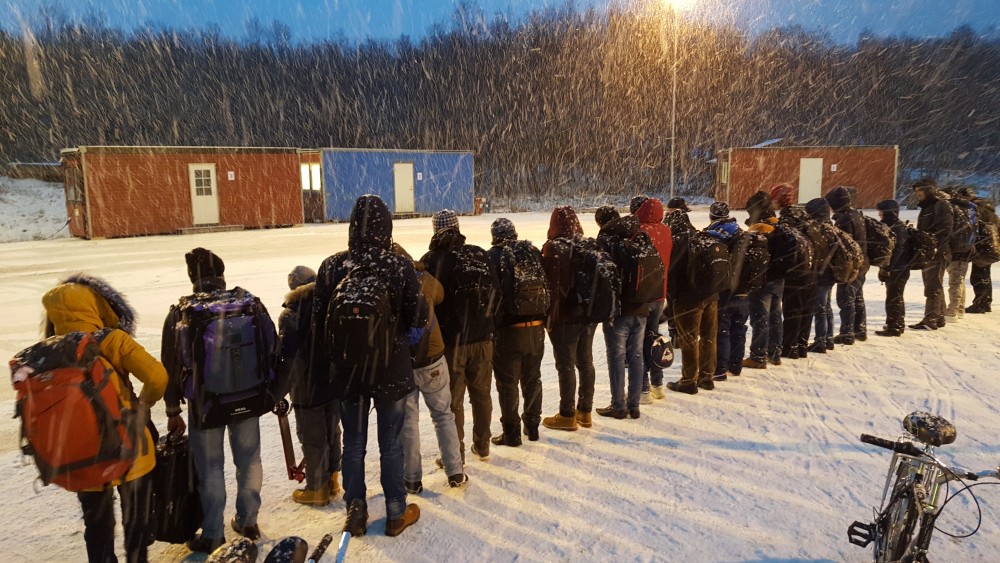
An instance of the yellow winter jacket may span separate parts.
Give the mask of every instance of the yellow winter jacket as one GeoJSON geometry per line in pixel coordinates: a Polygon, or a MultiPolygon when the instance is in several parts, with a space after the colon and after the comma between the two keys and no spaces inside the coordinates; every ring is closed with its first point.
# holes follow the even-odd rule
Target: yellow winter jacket
{"type": "MultiPolygon", "coordinates": [[[[63,283],[47,292],[42,299],[47,321],[55,335],[61,335],[76,331],[92,332],[108,327],[119,328],[119,318],[106,299],[89,286],[81,283],[63,283]]],[[[126,378],[131,374],[144,384],[138,395],[139,400],[148,409],[163,396],[168,380],[167,374],[162,364],[152,356],[124,330],[112,330],[100,343],[101,354],[121,378],[126,378]]],[[[145,447],[140,446],[136,460],[124,480],[131,481],[148,473],[155,467],[155,447],[148,429],[144,429],[145,447]]],[[[131,406],[131,396],[120,380],[114,382],[124,405],[131,406]]]]}

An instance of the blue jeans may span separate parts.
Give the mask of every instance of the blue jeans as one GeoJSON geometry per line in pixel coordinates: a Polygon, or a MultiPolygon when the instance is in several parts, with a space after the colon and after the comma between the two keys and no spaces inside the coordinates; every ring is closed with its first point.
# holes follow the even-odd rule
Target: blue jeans
{"type": "Polygon", "coordinates": [[[404,478],[410,482],[420,481],[423,475],[419,423],[419,397],[422,395],[430,413],[446,475],[450,476],[463,473],[462,464],[462,451],[457,432],[454,415],[451,409],[450,377],[446,361],[443,356],[428,366],[413,369],[414,381],[417,387],[406,399],[403,428],[400,436],[404,454],[404,478]]]}
{"type": "Polygon", "coordinates": [[[236,509],[236,522],[242,527],[256,525],[258,513],[261,503],[260,491],[262,486],[263,474],[260,456],[260,435],[259,418],[251,418],[222,427],[209,429],[197,429],[189,411],[189,444],[198,477],[198,486],[203,512],[202,533],[205,538],[224,538],[224,524],[223,519],[226,502],[226,489],[224,473],[225,452],[224,447],[224,434],[228,428],[230,447],[236,469],[237,488],[236,509]]]}
{"type": "Polygon", "coordinates": [[[639,315],[619,316],[609,322],[604,323],[604,334],[607,351],[611,394],[611,405],[614,410],[631,409],[638,409],[644,371],[643,348],[643,341],[646,322],[646,317],[639,315]],[[625,395],[626,368],[628,378],[627,401],[625,395]]]}
{"type": "Polygon", "coordinates": [[[815,306],[815,342],[826,343],[833,335],[833,313],[831,299],[833,286],[829,285],[821,285],[817,287],[817,292],[815,306]]]}
{"type": "MultiPolygon", "coordinates": [[[[653,340],[659,336],[660,319],[666,306],[666,300],[660,301],[649,303],[649,311],[646,320],[644,335],[643,350],[647,350],[651,348],[653,340]]],[[[663,386],[663,370],[655,366],[649,358],[644,356],[645,369],[643,377],[642,392],[648,392],[651,384],[657,386],[663,386]]]]}
{"type": "Polygon", "coordinates": [[[863,270],[857,279],[849,284],[837,284],[836,297],[837,303],[840,310],[840,334],[850,336],[866,332],[866,315],[863,288],[866,270],[863,270]]]}
{"type": "Polygon", "coordinates": [[[749,298],[745,295],[720,296],[718,315],[718,325],[716,375],[721,375],[730,372],[739,376],[742,369],[742,362],[746,344],[747,323],[749,316],[749,298]]]}
{"type": "Polygon", "coordinates": [[[780,356],[782,340],[782,312],[781,299],[784,287],[784,279],[767,282],[763,288],[751,291],[748,297],[749,303],[750,322],[753,329],[750,348],[750,359],[757,361],[762,361],[769,357],[774,358],[780,356]]]}
{"type": "MultiPolygon", "coordinates": [[[[387,520],[401,517],[405,509],[407,495],[404,483],[404,457],[401,437],[407,397],[394,402],[376,403],[378,440],[380,455],[381,483],[385,497],[387,520]]],[[[341,399],[341,417],[344,444],[342,465],[343,471],[344,501],[349,505],[354,500],[366,501],[367,490],[365,482],[365,458],[368,439],[369,417],[372,402],[370,397],[354,397],[341,399]]]]}

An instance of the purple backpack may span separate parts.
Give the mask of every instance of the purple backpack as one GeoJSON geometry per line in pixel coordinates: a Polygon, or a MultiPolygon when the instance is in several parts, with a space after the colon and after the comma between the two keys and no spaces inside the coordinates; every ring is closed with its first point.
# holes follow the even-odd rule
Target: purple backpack
{"type": "Polygon", "coordinates": [[[261,301],[241,287],[209,293],[198,293],[181,299],[179,306],[181,319],[176,326],[179,360],[183,370],[185,397],[189,400],[191,412],[200,429],[209,429],[261,415],[271,410],[274,401],[270,390],[276,377],[274,370],[276,334],[273,323],[261,301]]]}

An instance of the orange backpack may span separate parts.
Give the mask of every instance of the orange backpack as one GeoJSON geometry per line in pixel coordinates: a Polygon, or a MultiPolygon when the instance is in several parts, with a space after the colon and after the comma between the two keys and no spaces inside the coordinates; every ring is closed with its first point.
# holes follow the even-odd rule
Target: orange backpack
{"type": "MultiPolygon", "coordinates": [[[[123,404],[117,386],[122,385],[131,391],[128,385],[100,355],[99,342],[109,331],[103,330],[94,333],[76,332],[48,338],[19,352],[10,362],[13,385],[17,393],[15,416],[21,418],[21,447],[24,454],[33,456],[43,484],[53,483],[69,491],[78,491],[106,486],[125,476],[135,460],[137,438],[134,411],[123,404]]],[[[133,394],[132,405],[138,404],[133,394]]]]}

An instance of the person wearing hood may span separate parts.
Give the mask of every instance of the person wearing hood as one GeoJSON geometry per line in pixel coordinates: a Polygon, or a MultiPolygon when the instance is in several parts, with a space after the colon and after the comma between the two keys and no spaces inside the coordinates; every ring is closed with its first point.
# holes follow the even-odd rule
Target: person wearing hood
{"type": "MultiPolygon", "coordinates": [[[[290,290],[285,297],[278,323],[279,331],[279,381],[288,382],[296,421],[296,431],[305,459],[306,487],[293,491],[292,500],[299,504],[322,506],[329,504],[332,498],[341,492],[338,480],[341,460],[340,402],[334,399],[328,369],[321,369],[314,373],[310,366],[311,351],[316,339],[311,331],[316,274],[311,268],[299,264],[288,275],[288,286],[290,290]]],[[[276,394],[282,397],[284,389],[276,394]]]]}
{"type": "MultiPolygon", "coordinates": [[[[630,212],[639,219],[640,229],[649,236],[664,266],[664,297],[649,304],[643,347],[644,351],[652,348],[653,343],[660,335],[660,324],[666,305],[666,291],[672,247],[672,236],[670,227],[663,223],[664,209],[660,200],[642,195],[634,197],[630,203],[630,212]]],[[[648,354],[644,354],[644,378],[642,391],[640,397],[640,404],[651,404],[653,399],[663,399],[665,396],[663,380],[663,370],[654,364],[648,354]]]]}
{"type": "Polygon", "coordinates": [[[541,253],[530,241],[519,241],[514,224],[507,218],[497,218],[491,226],[492,245],[487,254],[493,268],[502,280],[496,319],[497,328],[494,340],[493,366],[501,415],[502,433],[490,439],[493,445],[520,446],[522,422],[531,437],[535,436],[542,417],[542,386],[540,369],[545,347],[545,332],[544,323],[548,306],[540,314],[514,314],[512,310],[517,298],[516,290],[520,277],[534,271],[544,278],[541,253]],[[519,385],[523,401],[523,417],[518,414],[519,385]]]}
{"type": "Polygon", "coordinates": [[[960,236],[954,237],[962,240],[951,240],[952,258],[947,267],[948,282],[948,297],[945,313],[945,317],[950,320],[964,318],[966,297],[965,286],[970,264],[974,255],[978,216],[975,205],[970,201],[971,198],[963,195],[966,191],[948,190],[953,213],[957,217],[964,214],[972,228],[968,238],[960,236]]]}
{"type": "MultiPolygon", "coordinates": [[[[225,542],[224,515],[226,500],[224,439],[227,432],[237,478],[236,514],[231,521],[231,528],[237,533],[252,540],[261,537],[257,519],[261,501],[260,493],[263,480],[263,472],[260,455],[260,439],[259,414],[221,425],[204,428],[201,423],[199,400],[194,390],[194,377],[180,359],[185,356],[193,356],[194,352],[180,349],[182,340],[178,338],[179,328],[187,322],[180,303],[170,307],[163,326],[161,345],[161,359],[170,378],[165,397],[169,433],[176,435],[188,429],[190,450],[196,471],[203,515],[200,533],[186,543],[192,551],[210,553],[225,542]],[[185,398],[188,402],[188,424],[183,421],[180,404],[185,398]]],[[[207,249],[198,247],[185,255],[188,275],[193,287],[193,295],[182,298],[181,302],[196,302],[196,295],[226,291],[225,264],[219,256],[207,249]]],[[[266,322],[259,332],[269,334],[271,339],[265,344],[276,348],[274,328],[265,308],[257,301],[259,307],[253,322],[266,322]]],[[[276,358],[278,352],[273,348],[266,351],[269,363],[276,358]]]]}
{"type": "MultiPolygon", "coordinates": [[[[471,403],[473,424],[471,452],[482,461],[490,460],[492,403],[491,388],[492,382],[493,336],[495,328],[495,317],[500,285],[496,270],[491,266],[485,250],[478,246],[466,244],[466,237],[460,233],[458,215],[453,211],[446,209],[434,214],[432,218],[434,232],[429,245],[429,250],[420,260],[430,274],[440,281],[445,290],[444,300],[436,310],[445,344],[445,356],[451,378],[452,409],[464,458],[465,454],[465,406],[466,388],[471,403]],[[461,278],[472,268],[485,273],[493,287],[476,287],[477,296],[468,296],[469,288],[461,287],[461,278]]],[[[524,429],[529,432],[529,439],[537,439],[537,427],[524,429]]]]}
{"type": "Polygon", "coordinates": [[[858,210],[852,207],[853,197],[850,191],[845,186],[838,186],[829,191],[825,197],[831,208],[835,225],[856,241],[862,250],[863,264],[860,273],[855,281],[848,283],[837,283],[836,299],[840,313],[840,322],[839,334],[833,338],[834,344],[853,345],[855,341],[863,341],[867,339],[866,312],[863,289],[866,275],[870,267],[867,249],[867,237],[863,214],[858,210]]]}
{"type": "Polygon", "coordinates": [[[875,335],[887,337],[901,336],[905,328],[905,312],[904,293],[905,287],[910,275],[909,265],[903,262],[907,237],[906,225],[899,220],[899,203],[893,199],[881,201],[876,205],[881,221],[890,228],[895,240],[895,244],[889,264],[885,267],[879,269],[878,276],[879,280],[886,284],[886,323],[882,330],[876,330],[875,335]]]}
{"type": "MultiPolygon", "coordinates": [[[[983,256],[974,255],[970,273],[970,283],[973,289],[974,297],[971,305],[964,312],[971,314],[982,314],[991,312],[992,294],[991,268],[993,264],[983,256]]],[[[995,228],[1000,228],[1000,219],[997,218],[995,201],[977,197],[971,188],[965,187],[958,190],[961,195],[968,198],[975,206],[978,220],[985,225],[991,225],[995,228]]]]}
{"type": "Polygon", "coordinates": [[[88,560],[92,563],[115,561],[115,524],[113,487],[117,488],[120,499],[127,557],[130,562],[146,562],[150,534],[149,521],[151,483],[149,475],[155,465],[155,441],[148,424],[150,408],[163,397],[168,377],[163,365],[148,353],[134,338],[136,326],[136,313],[125,297],[100,278],[78,273],[69,277],[41,297],[45,315],[45,337],[68,334],[72,332],[107,332],[99,341],[100,354],[123,380],[130,374],[143,383],[138,405],[132,405],[133,398],[128,381],[114,381],[122,403],[135,409],[138,414],[137,428],[144,428],[136,459],[124,478],[103,489],[76,493],[82,509],[85,527],[84,534],[88,560]]]}
{"type": "MultiPolygon", "coordinates": [[[[592,347],[597,324],[587,320],[577,302],[577,297],[573,285],[574,273],[572,261],[574,245],[584,243],[583,230],[573,207],[563,206],[552,210],[546,242],[541,249],[543,267],[549,284],[551,299],[546,325],[558,375],[560,399],[558,413],[543,419],[542,424],[549,429],[575,431],[578,427],[591,428],[594,390],[596,375],[593,360],[592,347]]],[[[610,206],[599,208],[594,218],[600,223],[603,218],[605,224],[618,218],[618,212],[610,206]]],[[[592,247],[596,247],[596,241],[585,239],[592,247]]]]}
{"type": "MultiPolygon", "coordinates": [[[[743,360],[742,367],[753,369],[766,369],[768,362],[779,366],[781,362],[782,330],[783,321],[781,302],[784,286],[784,278],[774,274],[769,267],[765,284],[758,289],[751,290],[748,295],[750,310],[750,324],[753,328],[749,356],[743,360]]],[[[769,195],[761,190],[749,197],[745,206],[748,213],[747,225],[750,232],[768,235],[774,231],[778,222],[772,207],[772,201],[769,195]]]]}
{"type": "Polygon", "coordinates": [[[718,201],[710,205],[709,214],[710,224],[705,230],[712,233],[725,242],[728,248],[733,281],[729,289],[719,294],[716,348],[716,367],[713,380],[724,381],[730,376],[740,376],[742,369],[742,363],[746,346],[747,323],[749,318],[749,305],[748,294],[751,289],[764,285],[763,276],[753,276],[754,272],[764,273],[766,265],[767,256],[755,256],[761,249],[753,249],[750,245],[752,235],[740,228],[736,219],[730,216],[730,206],[724,202],[718,201]]]}
{"type": "MultiPolygon", "coordinates": [[[[820,274],[817,281],[817,289],[814,308],[815,322],[815,335],[814,342],[807,348],[807,352],[822,353],[834,349],[833,334],[834,326],[832,304],[832,293],[835,282],[833,271],[828,265],[820,274]]],[[[827,200],[823,198],[815,198],[806,203],[805,210],[813,221],[823,224],[833,225],[831,208],[827,200]]]]}
{"type": "Polygon", "coordinates": [[[326,313],[330,303],[341,289],[338,285],[360,264],[386,283],[391,312],[396,320],[386,363],[369,372],[370,366],[329,363],[323,353],[329,353],[325,346],[314,357],[314,366],[330,365],[334,397],[340,399],[343,430],[343,458],[342,463],[344,498],[347,505],[347,518],[344,529],[354,536],[363,535],[367,532],[368,513],[366,500],[365,463],[370,414],[373,405],[376,412],[382,486],[386,505],[385,535],[395,536],[419,520],[420,512],[416,504],[406,504],[407,494],[404,481],[404,456],[401,438],[407,398],[415,388],[410,355],[410,334],[420,335],[427,323],[427,310],[416,273],[410,261],[391,250],[393,225],[390,212],[379,196],[369,194],[358,197],[352,211],[349,227],[348,248],[325,259],[318,270],[314,295],[313,334],[326,335],[326,313]]]}
{"type": "Polygon", "coordinates": [[[924,178],[914,182],[913,187],[920,209],[916,228],[929,234],[933,237],[937,251],[934,257],[922,271],[925,299],[925,312],[921,321],[908,327],[918,330],[936,330],[945,326],[945,303],[943,280],[946,269],[952,257],[950,243],[953,224],[953,215],[950,203],[942,198],[938,192],[936,181],[931,178],[924,178]]]}

